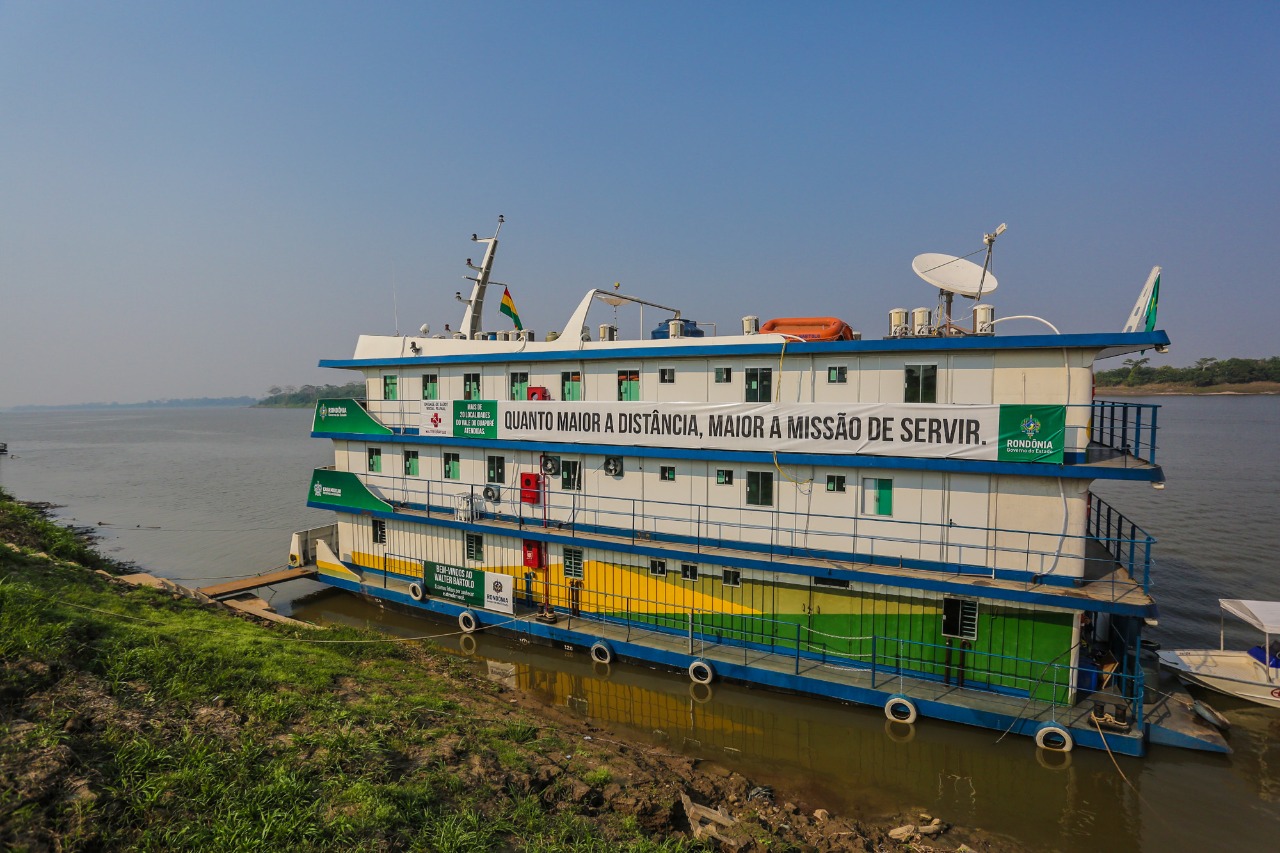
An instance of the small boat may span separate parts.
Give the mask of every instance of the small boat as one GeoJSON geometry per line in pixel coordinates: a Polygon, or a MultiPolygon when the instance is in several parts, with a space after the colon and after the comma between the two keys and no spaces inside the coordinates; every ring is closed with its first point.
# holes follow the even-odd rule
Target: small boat
{"type": "Polygon", "coordinates": [[[1264,641],[1246,651],[1226,650],[1224,636],[1220,641],[1220,650],[1164,650],[1157,653],[1161,664],[1176,673],[1181,680],[1229,695],[1274,708],[1280,708],[1280,637],[1272,641],[1272,636],[1280,636],[1280,602],[1221,599],[1220,604],[1223,614],[1230,614],[1246,622],[1263,633],[1264,641]]]}

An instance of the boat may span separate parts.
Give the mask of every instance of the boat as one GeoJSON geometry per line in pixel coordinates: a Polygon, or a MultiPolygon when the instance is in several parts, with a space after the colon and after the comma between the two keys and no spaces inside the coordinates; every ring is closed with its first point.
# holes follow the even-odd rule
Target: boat
{"type": "Polygon", "coordinates": [[[937,308],[893,309],[884,336],[864,337],[822,305],[802,324],[824,341],[793,335],[796,317],[763,325],[751,314],[729,335],[677,308],[612,287],[588,289],[561,328],[540,337],[522,326],[508,287],[503,292],[501,330],[485,324],[483,312],[503,219],[491,237],[471,239],[485,248],[456,329],[412,335],[360,335],[351,358],[324,358],[319,365],[353,372],[366,384],[363,398],[319,400],[310,434],[333,442],[334,464],[313,471],[306,503],[335,513],[333,523],[293,533],[289,562],[314,568],[320,581],[388,605],[456,620],[457,632],[491,631],[584,651],[598,664],[622,660],[684,672],[698,689],[720,679],[877,707],[897,729],[939,719],[1026,736],[1044,750],[1068,751],[1077,745],[1139,756],[1150,741],[1229,752],[1220,735],[1196,730],[1185,709],[1148,700],[1140,655],[1144,629],[1158,615],[1150,591],[1153,537],[1089,488],[1094,479],[1162,486],[1165,475],[1156,460],[1157,405],[1094,399],[1094,361],[1168,347],[1168,335],[1154,326],[1160,268],[1154,268],[1123,331],[1063,334],[1042,317],[995,317],[991,253],[1003,226],[983,236],[984,264],[938,253],[918,256],[912,269],[936,290],[937,308]],[[659,312],[659,328],[641,340],[622,336],[617,312],[659,312]],[[1007,319],[1032,331],[998,335],[1007,319]]]}
{"type": "Polygon", "coordinates": [[[1280,708],[1280,602],[1231,599],[1219,599],[1222,629],[1220,629],[1220,649],[1197,649],[1163,650],[1156,652],[1161,664],[1173,672],[1185,683],[1202,687],[1234,697],[1274,708],[1280,708]],[[1263,642],[1245,651],[1225,649],[1225,617],[1228,613],[1263,633],[1263,642]]]}

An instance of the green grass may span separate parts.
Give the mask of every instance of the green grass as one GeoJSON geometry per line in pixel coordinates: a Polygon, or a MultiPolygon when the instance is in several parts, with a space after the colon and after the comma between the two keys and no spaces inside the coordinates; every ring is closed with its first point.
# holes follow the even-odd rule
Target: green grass
{"type": "MultiPolygon", "coordinates": [[[[22,551],[0,546],[0,848],[177,850],[668,851],[687,849],[685,841],[651,839],[631,819],[595,814],[556,798],[557,785],[539,792],[517,782],[565,746],[538,723],[493,701],[480,721],[466,697],[486,698],[496,688],[456,667],[438,651],[346,629],[326,631],[268,629],[213,608],[147,589],[123,589],[83,567],[111,565],[74,537],[0,493],[0,531],[22,551]],[[77,780],[86,781],[92,797],[68,797],[65,791],[77,780]],[[483,773],[468,766],[477,755],[483,773]]],[[[606,784],[611,776],[605,768],[586,774],[590,785],[606,784]]]]}

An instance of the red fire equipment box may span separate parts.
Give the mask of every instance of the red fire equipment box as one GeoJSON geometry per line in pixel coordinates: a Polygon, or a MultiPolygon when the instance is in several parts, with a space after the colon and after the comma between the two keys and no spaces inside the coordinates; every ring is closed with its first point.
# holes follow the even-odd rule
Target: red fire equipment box
{"type": "Polygon", "coordinates": [[[545,568],[543,543],[537,541],[523,540],[523,564],[525,568],[536,569],[541,569],[545,568]]]}
{"type": "Polygon", "coordinates": [[[527,400],[551,400],[548,388],[544,386],[529,386],[527,389],[527,400]]]}
{"type": "Polygon", "coordinates": [[[541,501],[541,474],[530,472],[520,473],[520,498],[522,503],[531,504],[539,504],[541,501]]]}

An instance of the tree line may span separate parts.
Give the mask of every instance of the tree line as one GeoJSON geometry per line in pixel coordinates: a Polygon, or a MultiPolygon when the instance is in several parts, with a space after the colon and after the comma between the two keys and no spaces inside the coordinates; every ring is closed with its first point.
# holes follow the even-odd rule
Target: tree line
{"type": "Polygon", "coordinates": [[[1242,384],[1254,382],[1280,382],[1280,356],[1265,359],[1252,359],[1232,358],[1221,360],[1214,358],[1200,358],[1193,366],[1183,367],[1164,366],[1149,367],[1149,357],[1125,359],[1122,367],[1096,373],[1097,387],[1136,386],[1159,384],[1171,384],[1201,387],[1228,384],[1242,384]]]}
{"type": "Polygon", "coordinates": [[[357,398],[361,399],[365,397],[365,385],[363,381],[355,381],[344,385],[332,385],[274,386],[268,389],[268,396],[258,401],[256,405],[260,407],[312,407],[319,399],[336,398],[357,398]]]}

